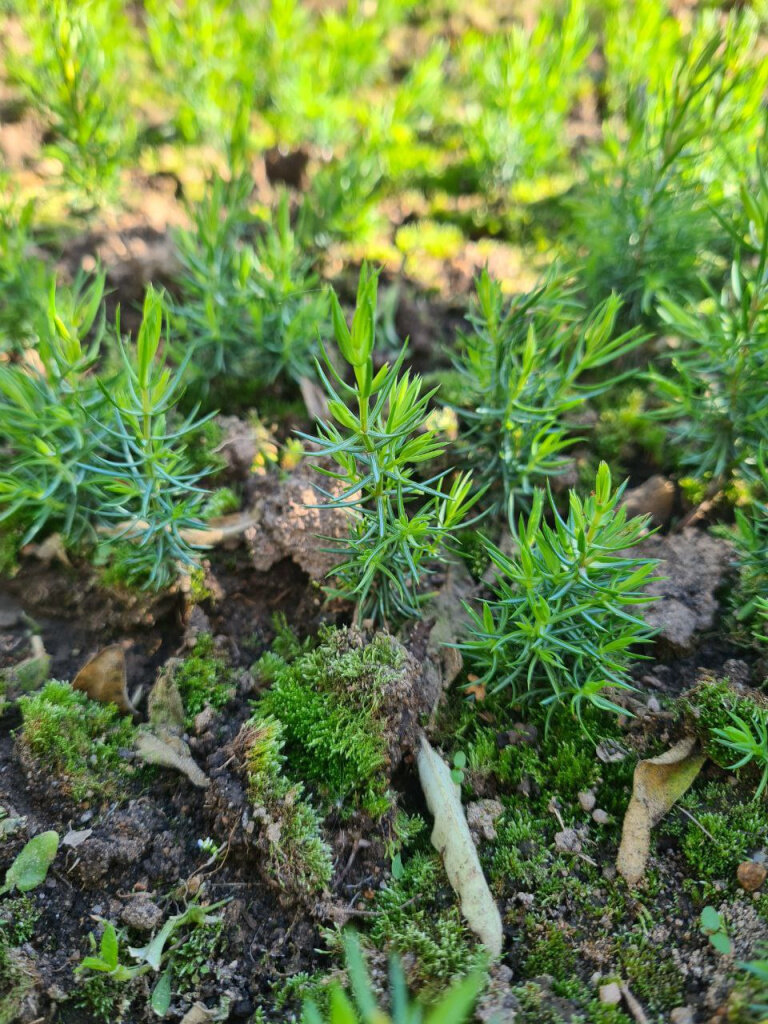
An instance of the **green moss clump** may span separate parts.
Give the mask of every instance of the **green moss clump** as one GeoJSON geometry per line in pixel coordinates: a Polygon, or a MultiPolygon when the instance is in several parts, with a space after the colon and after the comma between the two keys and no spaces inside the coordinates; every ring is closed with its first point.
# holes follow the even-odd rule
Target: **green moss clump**
{"type": "Polygon", "coordinates": [[[371,907],[375,915],[369,937],[376,946],[402,954],[410,986],[429,999],[447,987],[450,981],[485,965],[486,955],[463,922],[458,908],[447,886],[442,866],[436,854],[415,853],[405,863],[401,877],[377,893],[371,907]]]}
{"type": "Polygon", "coordinates": [[[629,942],[618,951],[623,973],[633,994],[654,1013],[664,1013],[685,1002],[685,987],[682,975],[672,959],[659,947],[641,942],[629,942]]]}
{"type": "Polygon", "coordinates": [[[235,688],[232,670],[222,656],[215,651],[213,636],[209,633],[199,633],[194,648],[174,671],[174,679],[182,699],[186,715],[185,722],[188,728],[192,726],[195,717],[208,705],[217,710],[226,705],[234,696],[235,688]]]}
{"type": "MultiPolygon", "coordinates": [[[[565,980],[573,973],[575,966],[575,955],[560,924],[549,924],[544,934],[534,938],[523,966],[524,975],[531,978],[544,974],[550,975],[557,980],[565,980]]],[[[526,922],[529,929],[529,938],[533,936],[536,921],[530,916],[526,922]]]]}
{"type": "Polygon", "coordinates": [[[262,819],[262,834],[266,848],[271,876],[284,888],[298,893],[319,891],[329,883],[332,872],[331,850],[323,839],[318,814],[305,797],[301,783],[292,784],[283,772],[285,757],[281,754],[284,743],[282,724],[274,719],[255,717],[247,725],[243,741],[246,752],[245,760],[250,800],[262,819]]]}
{"type": "MultiPolygon", "coordinates": [[[[315,786],[327,801],[342,807],[345,803],[362,808],[373,817],[381,817],[391,805],[386,768],[389,762],[385,700],[387,690],[396,685],[404,656],[403,650],[392,637],[380,632],[367,644],[356,631],[329,629],[321,633],[319,646],[312,650],[298,648],[291,659],[271,651],[256,664],[254,671],[271,685],[257,706],[260,714],[273,716],[282,723],[289,752],[292,773],[315,786]]],[[[280,642],[285,652],[287,643],[284,636],[280,642]]]]}
{"type": "Polygon", "coordinates": [[[202,518],[207,520],[238,511],[240,507],[240,499],[230,487],[221,487],[212,492],[206,500],[205,504],[202,511],[202,518]]]}
{"type": "MultiPolygon", "coordinates": [[[[713,730],[723,729],[733,724],[731,713],[749,722],[752,718],[756,707],[756,702],[752,697],[739,695],[731,686],[727,679],[719,680],[713,678],[705,680],[678,702],[679,709],[686,717],[698,736],[705,752],[709,758],[721,767],[726,768],[739,758],[737,754],[717,741],[713,730]]],[[[768,712],[768,705],[760,703],[761,710],[768,712]]]]}
{"type": "Polygon", "coordinates": [[[121,715],[116,707],[91,700],[83,693],[75,691],[66,682],[50,681],[40,692],[18,699],[23,721],[20,744],[42,768],[55,774],[76,802],[91,796],[113,797],[121,795],[131,774],[131,768],[121,754],[121,748],[131,748],[136,730],[130,719],[121,715]]]}
{"type": "Polygon", "coordinates": [[[734,799],[733,787],[726,782],[715,782],[687,794],[681,805],[697,820],[685,819],[676,823],[671,818],[666,830],[678,833],[683,854],[695,878],[701,880],[725,880],[735,886],[735,872],[739,863],[768,841],[768,826],[763,805],[734,799]]]}
{"type": "Polygon", "coordinates": [[[31,939],[34,934],[36,924],[40,916],[40,912],[36,906],[33,898],[29,893],[10,899],[4,899],[0,904],[0,942],[12,947],[21,945],[31,939]]]}

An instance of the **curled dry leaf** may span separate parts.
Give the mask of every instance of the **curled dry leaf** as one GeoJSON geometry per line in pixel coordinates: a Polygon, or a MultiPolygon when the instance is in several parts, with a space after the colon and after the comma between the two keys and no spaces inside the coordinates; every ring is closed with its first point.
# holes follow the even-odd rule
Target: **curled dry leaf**
{"type": "Polygon", "coordinates": [[[467,922],[494,959],[500,956],[502,948],[502,924],[499,911],[487,885],[462,807],[459,788],[453,781],[450,768],[431,746],[423,735],[417,757],[419,777],[428,807],[435,820],[431,838],[432,843],[441,855],[449,881],[459,897],[462,912],[467,922]]]}
{"type": "Polygon", "coordinates": [[[114,703],[122,713],[138,717],[127,691],[127,684],[125,654],[121,645],[114,644],[105,648],[89,660],[77,674],[72,684],[73,689],[85,692],[89,698],[104,703],[114,703]]]}
{"type": "Polygon", "coordinates": [[[643,877],[649,853],[651,830],[684,794],[694,781],[706,758],[698,749],[696,737],[687,735],[668,751],[657,757],[640,761],[635,769],[632,795],[624,820],[621,843],[617,859],[617,869],[630,885],[634,885],[643,877]]]}
{"type": "Polygon", "coordinates": [[[159,729],[158,734],[142,729],[136,735],[135,748],[139,757],[144,762],[174,769],[185,775],[192,784],[200,788],[207,788],[209,780],[193,759],[186,743],[179,737],[164,729],[159,729]]]}

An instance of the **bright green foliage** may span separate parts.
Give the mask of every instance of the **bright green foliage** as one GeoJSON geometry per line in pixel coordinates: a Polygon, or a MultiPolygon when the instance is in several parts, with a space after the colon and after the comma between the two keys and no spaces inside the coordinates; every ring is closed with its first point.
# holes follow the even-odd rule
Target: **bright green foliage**
{"type": "Polygon", "coordinates": [[[499,571],[493,587],[494,595],[479,612],[472,608],[469,638],[461,644],[472,671],[495,692],[509,687],[511,703],[537,701],[549,706],[567,700],[577,717],[586,703],[605,710],[621,710],[601,692],[608,686],[627,688],[631,646],[648,641],[651,632],[633,607],[651,599],[642,590],[652,578],[656,562],[624,553],[642,538],[647,524],[644,518],[628,520],[619,503],[623,488],[612,491],[609,468],[602,462],[597,474],[594,493],[584,501],[571,491],[568,517],[564,520],[550,497],[554,526],[543,521],[545,493],[537,490],[527,523],[521,516],[516,536],[519,551],[511,559],[488,541],[489,557],[499,571]]]}
{"type": "Polygon", "coordinates": [[[5,880],[0,889],[0,895],[16,890],[21,893],[26,893],[38,887],[45,881],[50,865],[55,858],[59,844],[59,834],[54,831],[46,831],[35,836],[28,841],[5,873],[5,880]]]}
{"type": "Polygon", "coordinates": [[[0,479],[0,522],[23,529],[22,544],[44,531],[59,529],[68,541],[75,543],[92,534],[91,514],[100,501],[98,481],[87,466],[101,444],[109,443],[104,428],[105,399],[94,376],[89,373],[97,359],[104,336],[103,316],[100,312],[105,277],[101,276],[69,293],[50,292],[45,333],[37,341],[40,368],[13,363],[0,363],[0,435],[11,451],[0,479]]]}
{"type": "Polygon", "coordinates": [[[186,372],[194,372],[197,391],[228,384],[228,378],[235,377],[240,389],[245,378],[251,388],[267,387],[279,379],[296,382],[312,373],[318,335],[327,319],[327,298],[311,268],[311,260],[301,248],[291,227],[288,195],[284,192],[270,223],[253,239],[258,227],[248,208],[252,182],[248,174],[228,181],[215,177],[202,201],[192,210],[193,226],[176,236],[182,268],[179,276],[180,300],[173,307],[174,323],[183,340],[184,352],[192,345],[193,357],[186,372]]]}
{"type": "Polygon", "coordinates": [[[738,760],[726,767],[732,770],[739,769],[753,762],[761,769],[762,775],[754,799],[758,800],[768,784],[768,709],[755,706],[748,718],[730,711],[730,723],[723,728],[713,729],[713,735],[720,744],[736,754],[738,760]]]}
{"type": "Polygon", "coordinates": [[[172,373],[158,353],[162,334],[163,298],[150,287],[145,296],[142,322],[137,335],[135,359],[121,343],[124,372],[114,388],[101,385],[111,407],[113,450],[95,460],[94,469],[101,478],[107,502],[98,510],[101,517],[118,521],[115,539],[134,541],[133,554],[123,559],[123,570],[130,573],[130,583],[160,589],[173,581],[180,565],[195,565],[195,551],[183,537],[182,530],[203,527],[200,517],[205,492],[197,486],[205,473],[191,470],[185,447],[186,439],[200,426],[194,410],[183,422],[168,421],[183,391],[184,366],[172,373]]]}
{"type": "Polygon", "coordinates": [[[232,698],[235,691],[233,673],[225,658],[215,650],[212,634],[202,633],[197,636],[195,644],[191,652],[185,656],[183,661],[174,671],[173,677],[183,701],[186,717],[186,726],[190,728],[196,715],[208,705],[217,710],[225,706],[232,698]]]}
{"type": "Polygon", "coordinates": [[[475,500],[470,495],[470,475],[457,475],[446,490],[443,473],[424,482],[416,478],[417,469],[442,457],[446,447],[426,425],[429,401],[434,392],[422,394],[420,377],[401,371],[406,350],[404,346],[394,364],[373,372],[378,278],[363,265],[359,279],[357,302],[351,329],[347,325],[337,297],[332,295],[333,330],[341,356],[354,372],[354,386],[345,382],[324,350],[326,372],[318,365],[332,420],[319,424],[314,456],[329,457],[337,464],[333,471],[319,466],[319,471],[343,488],[340,496],[332,495],[327,506],[348,509],[351,522],[349,538],[340,545],[334,583],[328,593],[357,600],[357,619],[389,622],[418,615],[419,607],[429,596],[423,589],[425,577],[453,533],[460,528],[475,500]],[[343,398],[352,399],[355,409],[350,409],[343,398]]]}
{"type": "Polygon", "coordinates": [[[258,62],[253,56],[254,18],[249,19],[243,5],[225,0],[200,0],[192,4],[170,0],[148,0],[144,3],[146,40],[153,63],[162,77],[163,90],[171,101],[170,107],[177,130],[186,142],[206,139],[221,143],[229,128],[233,94],[244,94],[251,91],[258,62]]]}
{"type": "Polygon", "coordinates": [[[733,593],[733,600],[736,610],[736,618],[743,623],[757,622],[757,632],[761,630],[761,619],[765,618],[765,601],[768,594],[768,447],[758,455],[756,475],[749,481],[749,501],[735,510],[736,529],[726,534],[736,547],[739,582],[733,593]]]}
{"type": "Polygon", "coordinates": [[[760,164],[754,193],[747,184],[742,187],[741,200],[749,222],[748,234],[742,240],[739,222],[728,225],[738,250],[720,294],[709,288],[709,299],[698,308],[685,307],[665,295],[660,301],[659,314],[670,330],[682,340],[673,357],[671,372],[654,376],[657,387],[668,403],[668,416],[675,418],[674,431],[682,453],[681,462],[700,478],[709,475],[726,482],[732,473],[752,466],[759,450],[768,440],[768,234],[768,171],[760,164]]]}
{"type": "Polygon", "coordinates": [[[34,933],[36,924],[40,916],[40,912],[31,896],[25,894],[13,898],[4,900],[0,906],[0,944],[6,944],[11,947],[18,946],[30,940],[34,933]]]}
{"type": "Polygon", "coordinates": [[[736,887],[735,875],[738,864],[748,858],[768,837],[768,829],[763,802],[734,800],[734,787],[725,779],[693,789],[682,801],[682,806],[691,813],[695,821],[681,815],[676,823],[670,820],[664,827],[670,834],[680,835],[680,846],[693,878],[705,883],[703,893],[705,899],[717,899],[723,882],[736,887]]]}
{"type": "Polygon", "coordinates": [[[552,272],[538,288],[513,300],[506,309],[500,285],[485,270],[477,281],[477,305],[468,318],[474,331],[461,334],[456,362],[461,398],[458,411],[467,428],[463,436],[466,456],[475,473],[499,503],[530,494],[534,485],[564,469],[563,451],[574,442],[568,428],[568,415],[615,384],[617,376],[605,376],[604,369],[636,347],[642,339],[636,332],[614,336],[614,324],[621,302],[613,295],[586,317],[562,276],[552,272]],[[585,378],[597,369],[603,370],[599,382],[585,378]]]}
{"type": "Polygon", "coordinates": [[[768,1012],[768,950],[763,946],[760,951],[764,958],[743,962],[739,962],[738,966],[745,970],[756,982],[755,1002],[750,1005],[750,1009],[762,1020],[768,1012]]]}
{"type": "Polygon", "coordinates": [[[727,932],[726,925],[721,914],[712,906],[705,906],[702,910],[700,916],[700,929],[708,938],[710,943],[717,952],[726,955],[731,954],[733,947],[727,932]]]}
{"type": "Polygon", "coordinates": [[[47,147],[48,153],[62,161],[66,181],[77,190],[81,200],[90,204],[109,195],[115,186],[120,169],[131,153],[135,142],[135,120],[127,115],[126,90],[128,79],[125,44],[130,28],[123,12],[123,5],[115,0],[33,0],[26,8],[24,27],[31,44],[31,54],[17,55],[11,64],[11,72],[48,124],[55,140],[47,147]]]}
{"type": "Polygon", "coordinates": [[[330,987],[328,997],[328,1012],[322,1016],[313,1001],[305,1002],[301,1024],[423,1024],[460,1024],[467,1021],[483,984],[483,973],[476,972],[457,982],[435,1003],[427,1008],[421,1003],[410,1000],[402,966],[396,957],[390,958],[389,977],[391,1013],[387,1014],[380,1008],[363,959],[359,943],[353,933],[347,932],[344,937],[347,972],[353,1001],[336,982],[330,987]]]}
{"type": "Polygon", "coordinates": [[[117,576],[123,583],[161,588],[176,578],[179,564],[194,565],[195,553],[181,533],[186,528],[203,526],[198,517],[205,493],[196,486],[204,473],[190,468],[185,443],[201,424],[193,411],[182,423],[175,415],[175,403],[181,398],[183,367],[171,374],[159,352],[163,313],[162,296],[148,288],[134,354],[123,341],[118,343],[123,366],[110,370],[103,318],[103,274],[87,285],[81,281],[71,290],[51,291],[46,329],[36,346],[40,364],[0,363],[0,433],[10,453],[0,480],[0,523],[20,534],[19,544],[58,529],[67,545],[91,547],[98,538],[100,561],[118,560],[117,576]]]}
{"type": "Polygon", "coordinates": [[[327,801],[346,807],[360,806],[373,816],[381,816],[391,805],[386,769],[389,758],[386,712],[392,713],[392,695],[400,690],[404,649],[392,638],[382,632],[366,643],[360,634],[342,629],[323,631],[317,648],[281,657],[273,652],[264,656],[254,668],[258,675],[271,684],[258,704],[259,712],[279,719],[289,749],[291,770],[296,776],[315,786],[327,801]]]}
{"type": "Polygon", "coordinates": [[[121,716],[115,706],[92,701],[83,693],[75,691],[65,682],[51,681],[38,693],[18,699],[23,721],[20,742],[42,769],[54,773],[75,800],[80,801],[91,795],[117,797],[123,796],[130,770],[120,751],[132,747],[134,727],[129,718],[121,716]]]}
{"type": "Polygon", "coordinates": [[[462,920],[457,906],[451,901],[447,907],[441,899],[440,892],[447,884],[439,859],[435,854],[414,853],[405,860],[401,877],[377,892],[373,906],[375,915],[369,936],[374,945],[409,957],[408,978],[410,984],[425,995],[433,995],[445,989],[446,985],[455,979],[485,966],[486,955],[462,920]]]}
{"type": "MultiPolygon", "coordinates": [[[[722,235],[708,202],[722,201],[735,168],[748,159],[762,133],[761,97],[766,81],[766,67],[756,54],[756,21],[749,12],[731,14],[724,28],[714,11],[704,13],[687,38],[677,41],[677,25],[665,33],[653,32],[659,18],[659,5],[641,4],[616,52],[616,66],[609,68],[619,91],[618,116],[605,124],[602,154],[590,161],[588,187],[572,201],[577,235],[587,252],[583,273],[588,292],[593,301],[615,290],[626,299],[628,315],[635,321],[653,313],[656,299],[662,292],[679,296],[695,289],[700,271],[710,269],[722,235]]],[[[615,34],[610,24],[606,33],[609,47],[615,34]]]]}
{"type": "Polygon", "coordinates": [[[591,48],[584,0],[571,0],[561,20],[552,10],[544,10],[532,33],[515,24],[508,32],[488,36],[481,33],[470,34],[463,42],[459,55],[468,83],[469,94],[475,101],[468,123],[464,129],[470,160],[477,169],[481,190],[507,187],[518,178],[530,179],[563,165],[567,155],[565,126],[569,114],[587,77],[586,60],[591,48]]]}
{"type": "Polygon", "coordinates": [[[631,387],[625,392],[610,391],[604,400],[605,407],[601,411],[595,429],[595,447],[600,456],[611,465],[625,466],[634,458],[651,459],[656,466],[663,466],[667,433],[665,426],[658,421],[649,407],[647,390],[640,387],[631,387]]]}
{"type": "Polygon", "coordinates": [[[284,731],[280,722],[272,718],[256,715],[249,723],[246,760],[249,796],[254,808],[263,812],[266,818],[265,831],[270,873],[281,887],[299,894],[318,892],[329,883],[332,872],[331,850],[321,836],[319,816],[305,796],[302,783],[291,783],[283,771],[286,759],[282,752],[284,744],[284,731]]]}
{"type": "Polygon", "coordinates": [[[0,297],[0,352],[21,352],[33,345],[44,327],[46,303],[50,290],[51,272],[43,260],[31,254],[32,239],[32,225],[35,209],[32,201],[21,203],[14,195],[10,182],[0,173],[0,297]]]}

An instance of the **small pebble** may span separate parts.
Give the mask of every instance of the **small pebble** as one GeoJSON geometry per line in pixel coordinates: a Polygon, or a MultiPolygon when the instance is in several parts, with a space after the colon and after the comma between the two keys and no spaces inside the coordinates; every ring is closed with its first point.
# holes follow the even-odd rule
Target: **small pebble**
{"type": "Polygon", "coordinates": [[[592,818],[598,825],[606,825],[610,820],[610,816],[605,810],[598,808],[592,812],[592,818]]]}
{"type": "Polygon", "coordinates": [[[582,810],[588,813],[592,811],[596,804],[596,796],[591,790],[589,791],[582,791],[578,793],[578,800],[582,810]]]}
{"type": "Polygon", "coordinates": [[[737,869],[737,878],[740,886],[747,892],[754,892],[760,888],[768,875],[768,871],[763,864],[751,860],[740,863],[737,869]]]}
{"type": "Polygon", "coordinates": [[[607,1005],[618,1005],[622,999],[622,994],[619,984],[615,982],[611,982],[600,986],[598,993],[600,1002],[607,1005]]]}
{"type": "Polygon", "coordinates": [[[670,1024],[694,1024],[695,1020],[693,1009],[687,1006],[683,1006],[672,1009],[670,1013],[670,1024]]]}

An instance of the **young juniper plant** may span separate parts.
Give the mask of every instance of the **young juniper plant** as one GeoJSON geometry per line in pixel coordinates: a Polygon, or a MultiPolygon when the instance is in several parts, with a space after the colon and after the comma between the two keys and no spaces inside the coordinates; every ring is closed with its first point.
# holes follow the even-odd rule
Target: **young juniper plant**
{"type": "Polygon", "coordinates": [[[420,606],[428,596],[423,583],[453,533],[466,523],[466,516],[478,496],[472,496],[470,475],[458,475],[446,486],[446,473],[423,481],[415,476],[421,466],[442,458],[446,447],[426,425],[432,392],[422,393],[420,378],[402,370],[406,349],[405,344],[393,365],[386,364],[376,373],[373,358],[378,277],[364,265],[360,273],[356,307],[350,330],[336,295],[331,294],[333,329],[340,353],[353,372],[353,384],[347,384],[324,349],[325,369],[317,367],[328,397],[329,421],[319,424],[317,437],[302,436],[316,444],[314,455],[336,463],[334,469],[321,464],[317,469],[342,487],[329,496],[328,506],[350,511],[350,533],[340,546],[334,585],[328,588],[329,594],[357,600],[357,618],[388,622],[418,615],[420,606]],[[350,410],[344,399],[351,399],[354,407],[350,410]]]}
{"type": "Polygon", "coordinates": [[[562,454],[575,440],[568,426],[568,415],[589,399],[605,392],[619,380],[621,375],[606,373],[597,381],[594,373],[623,357],[643,340],[636,331],[614,336],[614,324],[621,304],[616,296],[609,297],[587,317],[563,276],[554,271],[539,286],[506,305],[500,285],[485,270],[476,282],[477,306],[468,318],[473,331],[462,334],[455,365],[459,375],[462,399],[456,410],[467,426],[464,438],[466,458],[497,503],[503,507],[511,497],[530,496],[534,485],[562,471],[566,463],[562,454]]]}
{"type": "Polygon", "coordinates": [[[600,463],[594,493],[584,501],[571,491],[567,518],[562,517],[549,495],[553,524],[544,521],[545,494],[537,489],[527,523],[521,515],[515,537],[518,551],[510,558],[488,540],[485,547],[497,572],[492,598],[478,611],[470,607],[470,635],[461,645],[471,669],[496,691],[506,690],[512,703],[537,702],[553,707],[566,700],[580,719],[585,701],[602,710],[620,711],[620,707],[603,692],[609,687],[627,689],[631,646],[648,641],[652,632],[633,607],[652,599],[643,593],[643,586],[652,580],[656,562],[627,554],[625,550],[640,542],[648,521],[640,517],[629,520],[619,504],[623,487],[613,491],[608,464],[600,463]]]}

